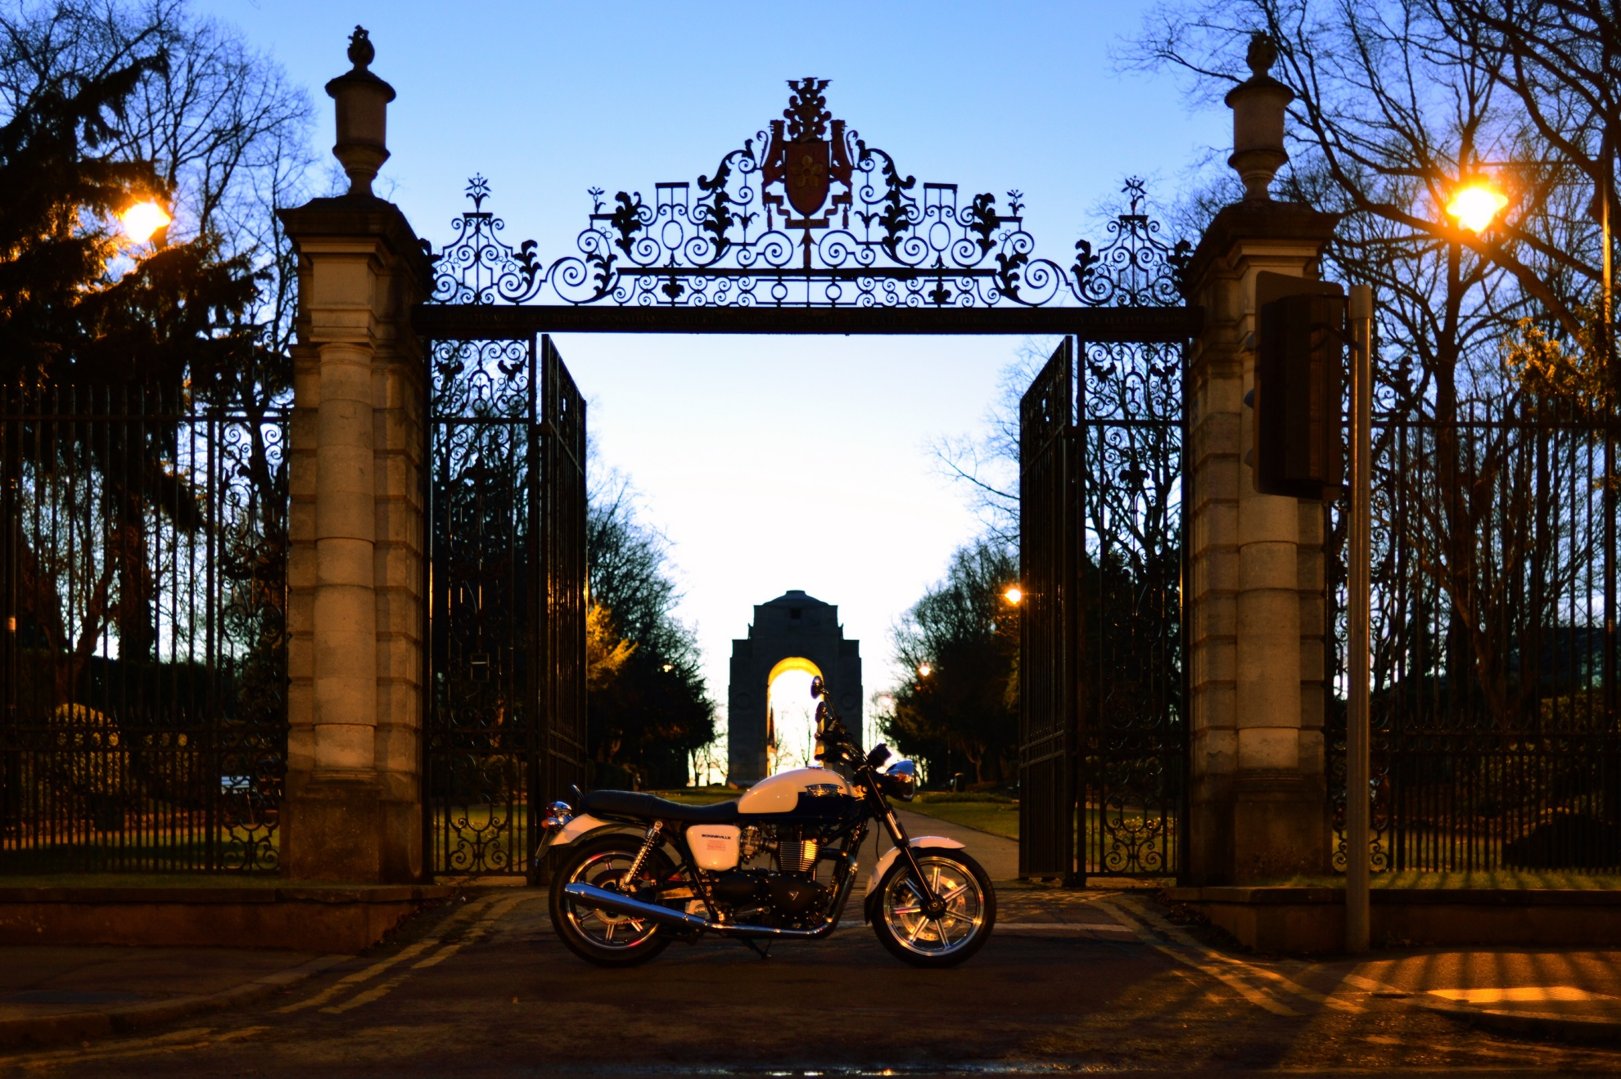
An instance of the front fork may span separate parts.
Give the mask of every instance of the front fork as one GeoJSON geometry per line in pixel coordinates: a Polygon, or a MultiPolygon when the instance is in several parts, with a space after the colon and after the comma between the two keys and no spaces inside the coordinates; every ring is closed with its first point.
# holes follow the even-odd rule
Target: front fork
{"type": "Polygon", "coordinates": [[[926,878],[913,850],[908,833],[888,800],[879,789],[877,782],[869,777],[867,789],[882,811],[879,815],[899,851],[900,858],[904,860],[917,884],[923,902],[922,911],[928,918],[939,918],[945,913],[946,903],[934,890],[926,878]]]}

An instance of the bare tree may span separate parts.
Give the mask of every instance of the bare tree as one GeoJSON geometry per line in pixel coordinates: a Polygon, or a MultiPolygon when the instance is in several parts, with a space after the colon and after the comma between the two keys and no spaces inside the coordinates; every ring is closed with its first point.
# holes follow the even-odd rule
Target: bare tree
{"type": "Polygon", "coordinates": [[[1573,451],[1546,427],[1547,396],[1522,377],[1525,340],[1572,343],[1592,369],[1594,297],[1604,250],[1591,212],[1596,189],[1614,197],[1618,8],[1607,0],[1252,0],[1241,4],[1165,3],[1147,23],[1135,60],[1193,74],[1197,94],[1217,95],[1235,82],[1233,61],[1252,32],[1265,32],[1279,47],[1275,76],[1296,93],[1290,108],[1291,166],[1279,180],[1285,197],[1343,214],[1326,273],[1374,285],[1378,299],[1380,429],[1376,454],[1389,463],[1379,485],[1387,535],[1380,575],[1387,588],[1432,595],[1444,610],[1440,643],[1417,611],[1389,597],[1379,646],[1416,664],[1406,671],[1431,676],[1470,667],[1486,711],[1505,721],[1527,713],[1536,679],[1511,676],[1535,652],[1539,629],[1567,617],[1573,573],[1593,554],[1592,537],[1549,499],[1595,481],[1593,454],[1573,451]],[[1477,235],[1452,224],[1445,208],[1458,181],[1484,169],[1510,188],[1511,205],[1499,224],[1477,235]],[[1519,367],[1503,362],[1518,351],[1519,367]]]}

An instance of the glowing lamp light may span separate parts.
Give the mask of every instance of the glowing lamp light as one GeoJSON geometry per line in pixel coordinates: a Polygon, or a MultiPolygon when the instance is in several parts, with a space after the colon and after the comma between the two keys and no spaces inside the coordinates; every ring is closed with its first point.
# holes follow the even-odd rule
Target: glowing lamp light
{"type": "Polygon", "coordinates": [[[135,243],[144,243],[171,223],[172,217],[163,206],[153,200],[146,200],[132,205],[120,214],[119,218],[126,236],[135,243]]]}
{"type": "Polygon", "coordinates": [[[1509,198],[1487,181],[1473,180],[1459,187],[1445,208],[1447,214],[1464,227],[1476,233],[1484,231],[1492,222],[1500,211],[1508,205],[1509,198]]]}
{"type": "Polygon", "coordinates": [[[1009,604],[1017,606],[1021,603],[1024,596],[1022,589],[1016,584],[1008,587],[1003,593],[1003,597],[1009,604]]]}
{"type": "Polygon", "coordinates": [[[917,671],[920,677],[927,678],[932,672],[932,665],[925,661],[917,665],[917,671]]]}

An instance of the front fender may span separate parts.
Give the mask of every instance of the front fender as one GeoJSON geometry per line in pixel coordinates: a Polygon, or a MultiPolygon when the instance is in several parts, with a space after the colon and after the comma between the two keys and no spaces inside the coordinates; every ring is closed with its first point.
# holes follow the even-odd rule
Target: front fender
{"type": "MultiPolygon", "coordinates": [[[[868,885],[864,900],[864,921],[871,923],[877,899],[877,885],[900,853],[899,847],[891,847],[878,861],[868,885]]],[[[909,846],[914,849],[931,848],[943,848],[966,849],[965,844],[954,839],[940,836],[919,836],[910,838],[909,846]]]]}

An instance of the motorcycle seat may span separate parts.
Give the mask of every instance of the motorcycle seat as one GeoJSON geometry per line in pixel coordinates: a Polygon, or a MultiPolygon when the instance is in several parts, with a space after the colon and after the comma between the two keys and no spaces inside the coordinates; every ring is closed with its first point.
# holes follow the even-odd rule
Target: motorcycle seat
{"type": "Polygon", "coordinates": [[[738,802],[733,800],[707,805],[692,805],[675,802],[647,793],[616,790],[594,790],[584,794],[580,801],[580,810],[592,815],[713,824],[736,822],[739,818],[738,802]]]}

